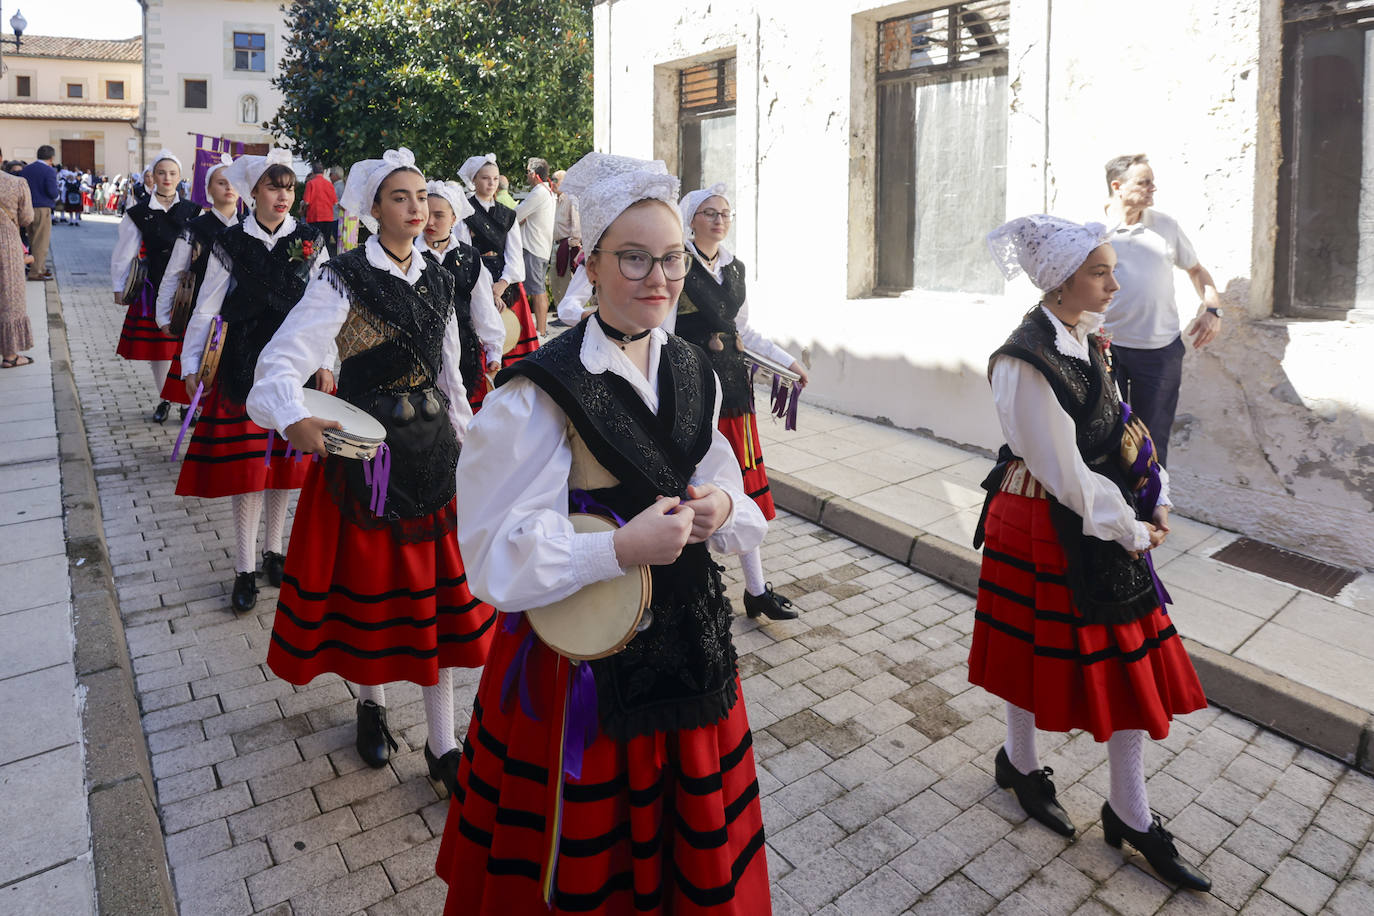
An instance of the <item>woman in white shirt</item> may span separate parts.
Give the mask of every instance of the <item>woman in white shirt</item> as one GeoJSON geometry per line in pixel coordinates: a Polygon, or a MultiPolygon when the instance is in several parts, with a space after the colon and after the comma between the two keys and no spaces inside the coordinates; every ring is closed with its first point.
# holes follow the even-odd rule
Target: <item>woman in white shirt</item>
{"type": "Polygon", "coordinates": [[[767,527],[756,505],[746,497],[729,444],[715,427],[720,383],[699,350],[661,330],[677,298],[689,260],[674,205],[678,182],[661,164],[593,152],[568,170],[564,183],[581,201],[584,233],[594,248],[587,265],[601,292],[599,313],[503,371],[471,430],[457,471],[464,504],[458,527],[474,592],[505,612],[478,690],[458,783],[447,818],[436,871],[450,885],[445,914],[471,916],[552,911],[766,913],[771,907],[755,766],[730,634],[731,612],[710,550],[737,552],[758,547],[767,527]],[[651,619],[617,655],[571,665],[536,637],[522,612],[562,600],[589,584],[622,576],[641,564],[652,569],[651,619]],[[571,502],[629,520],[615,532],[575,533],[568,517],[571,502]]]}
{"type": "Polygon", "coordinates": [[[1165,881],[1203,891],[1211,882],[1179,853],[1170,834],[1150,811],[1143,768],[1144,739],[1167,737],[1172,717],[1203,708],[1207,701],[1181,640],[1163,609],[1168,600],[1147,553],[1168,536],[1168,476],[1155,459],[1147,431],[1122,403],[1111,375],[1109,341],[1095,333],[1116,290],[1115,255],[1104,228],[1041,215],[1014,219],[988,236],[989,248],[1009,279],[1023,270],[1045,295],[990,360],[989,377],[1006,444],[985,486],[989,495],[974,543],[984,551],[969,662],[970,680],[1007,701],[1007,738],[994,763],[997,785],[1012,789],[1028,815],[1067,837],[1076,829],[1057,800],[1050,769],[1038,766],[1035,731],[1085,729],[1107,744],[1112,789],[1101,811],[1104,836],[1113,847],[1129,841],[1165,881]]]}
{"type": "Polygon", "coordinates": [[[520,324],[519,339],[511,350],[503,355],[508,364],[537,349],[539,343],[537,327],[524,287],[525,269],[523,236],[514,209],[499,202],[496,198],[500,177],[498,165],[493,154],[468,158],[459,169],[459,176],[473,193],[468,199],[474,210],[464,220],[471,244],[476,247],[492,279],[494,295],[499,308],[510,308],[520,324]]]}
{"type": "Polygon", "coordinates": [[[384,767],[397,745],[386,722],[384,684],[405,679],[422,687],[428,728],[424,754],[431,778],[453,790],[460,756],[455,733],[452,668],[482,666],[492,637],[495,613],[470,593],[456,535],[455,464],[471,413],[459,373],[460,333],[454,310],[453,276],[423,252],[417,241],[428,218],[426,181],[405,148],[353,164],[341,203],[374,233],[363,244],[328,262],[260,356],[247,408],[257,422],[282,431],[298,450],[325,455],[324,431],[340,424],[309,414],[301,389],[316,367],[339,357],[338,396],[375,417],[387,429],[385,452],[369,463],[331,455],[311,464],[298,505],[267,660],[274,674],[301,686],[321,674],[335,673],[358,686],[356,749],[367,766],[384,767]]]}

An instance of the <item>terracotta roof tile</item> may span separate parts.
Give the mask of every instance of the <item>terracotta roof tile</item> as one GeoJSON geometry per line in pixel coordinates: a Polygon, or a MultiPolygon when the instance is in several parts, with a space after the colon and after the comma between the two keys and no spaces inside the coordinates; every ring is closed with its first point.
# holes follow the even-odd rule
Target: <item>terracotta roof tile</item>
{"type": "Polygon", "coordinates": [[[6,57],[34,57],[129,62],[137,63],[143,60],[143,41],[141,36],[120,40],[106,40],[25,34],[22,38],[21,46],[18,51],[6,48],[6,57]]]}
{"type": "Polygon", "coordinates": [[[0,118],[48,120],[134,121],[138,116],[138,106],[82,103],[6,102],[0,102],[0,118]]]}

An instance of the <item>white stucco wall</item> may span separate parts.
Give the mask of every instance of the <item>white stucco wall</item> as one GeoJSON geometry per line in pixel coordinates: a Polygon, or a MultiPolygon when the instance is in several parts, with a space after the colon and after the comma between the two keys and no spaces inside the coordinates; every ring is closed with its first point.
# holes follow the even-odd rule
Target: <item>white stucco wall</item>
{"type": "MultiPolygon", "coordinates": [[[[1182,505],[1196,517],[1342,562],[1374,568],[1374,393],[1358,383],[1374,355],[1374,324],[1272,318],[1273,250],[1278,132],[1278,0],[1155,0],[1147,13],[1126,0],[1011,0],[1007,213],[1043,210],[1085,220],[1100,214],[1105,196],[1102,165],[1118,153],[1148,152],[1159,178],[1158,206],[1178,218],[1220,287],[1229,310],[1220,342],[1189,356],[1170,462],[1182,505]]],[[[751,321],[809,360],[813,379],[807,399],[989,450],[1000,442],[984,375],[987,357],[1036,297],[1022,280],[1000,297],[912,292],[897,298],[870,298],[874,197],[873,62],[877,21],[942,3],[842,0],[800,8],[780,0],[615,0],[596,5],[596,146],[604,151],[672,159],[677,155],[671,73],[688,63],[734,50],[737,61],[737,174],[717,177],[735,189],[736,249],[749,265],[751,321]]],[[[1190,317],[1198,301],[1180,272],[1180,308],[1190,317]]]]}

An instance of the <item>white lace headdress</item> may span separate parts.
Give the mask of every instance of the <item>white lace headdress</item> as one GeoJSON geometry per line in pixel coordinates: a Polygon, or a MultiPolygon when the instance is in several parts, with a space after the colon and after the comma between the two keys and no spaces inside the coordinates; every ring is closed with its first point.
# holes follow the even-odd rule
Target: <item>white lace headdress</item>
{"type": "Polygon", "coordinates": [[[590,247],[595,247],[611,223],[628,208],[639,201],[649,199],[660,200],[673,207],[681,184],[679,180],[668,172],[662,160],[646,160],[591,151],[568,169],[560,187],[576,197],[579,203],[583,242],[590,247]]]}
{"type": "Polygon", "coordinates": [[[452,208],[455,215],[455,222],[462,220],[473,213],[474,209],[459,183],[451,181],[446,182],[432,180],[427,183],[427,191],[431,199],[435,197],[443,198],[452,208]]]}
{"type": "Polygon", "coordinates": [[[377,221],[370,213],[379,188],[389,175],[400,169],[407,169],[424,176],[415,164],[415,157],[408,148],[402,147],[396,150],[387,150],[380,159],[371,159],[355,162],[350,169],[342,196],[339,201],[340,206],[355,216],[374,234],[378,231],[377,221]]]}
{"type": "Polygon", "coordinates": [[[459,176],[469,191],[475,191],[475,176],[480,169],[489,164],[496,166],[497,162],[495,154],[489,153],[483,156],[474,156],[467,159],[459,169],[459,176]]]}
{"type": "Polygon", "coordinates": [[[210,165],[205,178],[205,190],[207,199],[212,199],[210,192],[210,183],[212,179],[219,170],[233,164],[233,158],[228,152],[221,153],[220,160],[210,165]]]}
{"type": "Polygon", "coordinates": [[[184,171],[181,160],[169,148],[161,148],[147,167],[146,171],[152,173],[158,163],[164,160],[169,160],[175,162],[180,170],[184,171]]]}
{"type": "Polygon", "coordinates": [[[1037,214],[1013,219],[988,234],[987,243],[991,255],[1007,279],[1012,279],[1023,270],[1038,289],[1048,291],[1058,288],[1081,266],[1089,254],[1110,237],[1110,230],[1101,223],[1080,224],[1047,214],[1037,214]]]}
{"type": "Polygon", "coordinates": [[[701,189],[690,192],[683,197],[679,203],[685,236],[689,239],[693,237],[691,223],[698,210],[705,201],[714,196],[718,196],[724,198],[729,206],[733,206],[728,194],[724,183],[717,183],[707,188],[701,189]]]}
{"type": "Polygon", "coordinates": [[[253,204],[252,191],[262,176],[270,166],[281,164],[290,167],[292,162],[292,155],[288,150],[281,148],[272,148],[266,156],[241,156],[226,167],[226,176],[240,196],[250,208],[253,204]]]}

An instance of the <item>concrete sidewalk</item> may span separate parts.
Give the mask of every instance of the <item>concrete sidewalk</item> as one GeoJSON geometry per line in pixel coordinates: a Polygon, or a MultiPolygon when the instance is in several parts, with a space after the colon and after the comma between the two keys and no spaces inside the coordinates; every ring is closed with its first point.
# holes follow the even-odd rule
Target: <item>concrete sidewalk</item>
{"type": "Polygon", "coordinates": [[[45,283],[26,283],[28,313],[34,333],[33,365],[0,372],[0,537],[0,709],[0,865],[0,913],[95,913],[95,886],[85,782],[85,757],[80,711],[84,700],[74,662],[73,607],[64,527],[61,473],[45,283]]]}
{"type": "MultiPolygon", "coordinates": [[[[1211,700],[1361,768],[1370,769],[1371,714],[1374,710],[1374,575],[1365,573],[1332,599],[1212,559],[1212,555],[1242,535],[1186,519],[1187,506],[1180,506],[1167,543],[1155,552],[1157,568],[1176,602],[1168,611],[1188,641],[1211,700]]],[[[970,546],[985,494],[979,485],[994,463],[988,456],[874,422],[802,404],[796,432],[785,432],[781,421],[759,423],[765,459],[778,505],[969,592],[976,590],[979,556],[970,546]]]]}

